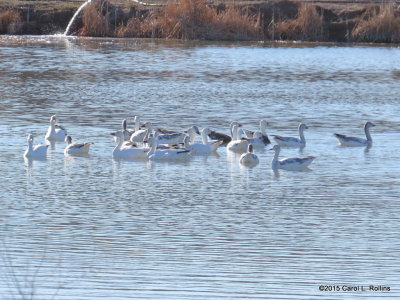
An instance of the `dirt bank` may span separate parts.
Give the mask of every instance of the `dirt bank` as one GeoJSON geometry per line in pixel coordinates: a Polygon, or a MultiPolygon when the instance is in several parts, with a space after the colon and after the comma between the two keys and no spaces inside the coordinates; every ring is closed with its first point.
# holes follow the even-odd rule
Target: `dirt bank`
{"type": "MultiPolygon", "coordinates": [[[[396,43],[400,42],[400,18],[399,3],[346,2],[338,1],[302,2],[298,1],[236,2],[213,2],[202,0],[182,0],[178,3],[155,2],[161,6],[148,6],[128,1],[114,0],[94,0],[86,8],[69,32],[74,35],[95,36],[172,38],[215,40],[290,40],[351,42],[355,41],[396,43]]],[[[0,1],[0,34],[47,34],[62,33],[75,12],[84,1],[0,1]]]]}

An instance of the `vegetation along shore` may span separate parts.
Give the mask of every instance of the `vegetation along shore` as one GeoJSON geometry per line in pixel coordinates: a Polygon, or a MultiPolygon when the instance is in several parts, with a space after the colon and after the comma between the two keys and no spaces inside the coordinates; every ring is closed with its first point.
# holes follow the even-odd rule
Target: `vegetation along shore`
{"type": "MultiPolygon", "coordinates": [[[[86,5],[69,30],[68,34],[80,36],[114,37],[166,38],[193,40],[224,40],[235,41],[258,40],[293,40],[327,42],[353,42],[400,43],[400,1],[388,2],[352,1],[331,1],[325,0],[309,2],[299,1],[231,1],[185,0],[170,1],[154,0],[143,2],[116,0],[93,0],[86,5]]],[[[72,17],[84,1],[62,1],[58,0],[38,1],[26,1],[6,0],[0,2],[0,34],[50,34],[63,33],[72,17]]]]}

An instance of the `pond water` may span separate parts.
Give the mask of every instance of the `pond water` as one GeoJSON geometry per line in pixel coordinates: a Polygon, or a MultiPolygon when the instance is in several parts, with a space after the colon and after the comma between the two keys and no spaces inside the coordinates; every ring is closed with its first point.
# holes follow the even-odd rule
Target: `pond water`
{"type": "Polygon", "coordinates": [[[122,39],[88,39],[53,37],[9,37],[0,37],[0,129],[1,217],[0,299],[331,299],[400,298],[400,209],[400,99],[400,51],[399,47],[242,43],[215,43],[122,39]],[[218,156],[196,157],[185,163],[157,163],[144,161],[114,160],[111,154],[115,144],[109,133],[120,128],[122,119],[127,118],[131,128],[135,114],[157,126],[181,130],[194,124],[227,133],[230,121],[240,121],[246,129],[256,129],[261,118],[269,121],[268,134],[296,136],[299,121],[310,126],[305,133],[307,145],[303,150],[283,148],[281,155],[286,157],[312,155],[317,157],[309,172],[271,171],[272,151],[256,151],[261,163],[254,168],[241,168],[237,156],[220,147],[218,156]],[[89,157],[64,157],[62,143],[56,144],[43,161],[23,159],[27,135],[34,132],[36,143],[43,143],[51,114],[56,114],[75,141],[94,141],[89,157]],[[372,121],[377,125],[371,131],[374,142],[370,149],[339,147],[332,133],[336,132],[362,137],[365,121],[372,121]]]}

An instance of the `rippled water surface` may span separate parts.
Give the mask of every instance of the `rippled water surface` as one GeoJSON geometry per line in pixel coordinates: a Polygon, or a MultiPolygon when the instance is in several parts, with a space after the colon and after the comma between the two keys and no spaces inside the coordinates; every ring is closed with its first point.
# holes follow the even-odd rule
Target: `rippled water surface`
{"type": "Polygon", "coordinates": [[[1,218],[0,299],[331,299],[400,298],[400,218],[400,110],[400,51],[398,47],[274,45],[102,39],[68,39],[53,37],[0,37],[0,130],[1,218]],[[240,167],[237,157],[220,148],[219,155],[196,157],[186,163],[151,163],[144,161],[114,160],[111,155],[114,143],[109,133],[120,128],[121,120],[127,118],[130,127],[136,114],[160,127],[184,129],[194,124],[228,133],[229,121],[238,120],[248,129],[256,129],[261,118],[269,121],[268,133],[296,136],[298,123],[303,122],[310,126],[306,133],[307,145],[303,150],[283,149],[282,156],[318,156],[309,172],[271,171],[272,151],[257,152],[261,163],[253,169],[240,167]],[[64,144],[57,144],[45,161],[23,161],[27,133],[35,133],[37,142],[43,142],[50,115],[56,113],[75,141],[94,141],[90,157],[63,157],[64,144]],[[371,130],[374,143],[370,149],[339,147],[332,134],[336,132],[363,137],[363,125],[368,119],[377,125],[371,130]],[[370,291],[369,285],[390,287],[390,291],[370,291]],[[339,291],[319,291],[319,285],[339,287],[339,291]],[[360,291],[342,291],[347,287],[356,287],[360,291]]]}

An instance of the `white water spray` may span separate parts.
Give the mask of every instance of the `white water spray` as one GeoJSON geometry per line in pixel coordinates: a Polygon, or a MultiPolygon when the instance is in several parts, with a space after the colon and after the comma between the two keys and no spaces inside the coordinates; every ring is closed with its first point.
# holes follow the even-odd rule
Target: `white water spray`
{"type": "Polygon", "coordinates": [[[66,29],[64,33],[64,36],[68,36],[69,34],[70,29],[75,21],[75,20],[80,13],[83,9],[85,7],[93,0],[88,0],[80,6],[73,16],[68,24],[66,29]]]}
{"type": "MultiPolygon", "coordinates": [[[[76,19],[80,13],[92,0],[88,0],[80,6],[73,16],[69,22],[65,31],[63,35],[66,36],[70,35],[69,34],[69,32],[76,19]]],[[[146,6],[162,6],[163,4],[154,3],[150,3],[142,2],[138,0],[131,0],[139,4],[146,6]]]]}

